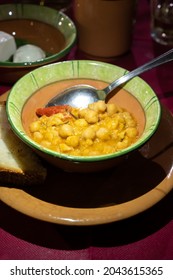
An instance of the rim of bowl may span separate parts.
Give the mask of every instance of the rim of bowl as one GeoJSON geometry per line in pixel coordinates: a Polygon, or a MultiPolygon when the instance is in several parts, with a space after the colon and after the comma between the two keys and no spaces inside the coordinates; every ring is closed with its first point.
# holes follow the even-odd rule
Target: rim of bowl
{"type": "MultiPolygon", "coordinates": [[[[90,162],[94,162],[107,160],[116,158],[122,156],[124,156],[136,150],[144,145],[153,135],[156,131],[160,122],[161,114],[161,106],[159,100],[157,96],[151,87],[144,80],[137,76],[132,80],[137,80],[142,81],[143,84],[147,85],[152,92],[154,98],[154,102],[157,106],[157,115],[155,119],[155,122],[149,130],[146,136],[142,139],[144,132],[138,140],[128,147],[119,151],[113,153],[101,155],[93,156],[72,156],[67,154],[59,153],[50,149],[48,149],[40,145],[36,142],[30,138],[23,128],[23,132],[17,127],[13,124],[13,119],[10,113],[10,98],[13,93],[13,89],[15,85],[19,83],[21,79],[33,74],[41,68],[37,68],[32,71],[21,78],[13,87],[8,96],[6,104],[6,109],[8,117],[8,120],[10,124],[12,129],[17,136],[30,147],[47,154],[57,158],[75,162],[75,163],[90,162]]],[[[78,62],[85,63],[102,65],[106,65],[110,67],[115,67],[122,70],[126,73],[129,71],[125,69],[116,65],[111,64],[104,62],[95,61],[87,60],[75,60],[76,64],[78,62]]],[[[58,65],[62,63],[69,64],[75,62],[72,60],[68,61],[59,62],[43,66],[42,68],[49,68],[58,65]]],[[[130,92],[132,95],[134,94],[130,92]]]]}
{"type": "MultiPolygon", "coordinates": [[[[16,62],[16,63],[9,61],[0,61],[0,67],[3,66],[8,68],[15,67],[17,67],[16,66],[20,68],[25,67],[40,66],[44,66],[42,65],[47,64],[57,60],[68,54],[71,49],[74,45],[76,41],[77,35],[77,31],[76,27],[74,23],[69,16],[64,13],[64,12],[56,10],[52,8],[47,6],[43,6],[34,4],[14,4],[10,3],[12,4],[3,4],[1,5],[1,9],[4,7],[2,6],[9,7],[13,6],[16,7],[24,6],[29,7],[33,7],[36,9],[43,9],[51,11],[62,17],[63,17],[68,21],[68,25],[72,26],[71,27],[71,36],[70,40],[66,45],[65,43],[65,47],[57,53],[48,56],[43,59],[37,61],[31,62],[16,62]]],[[[30,19],[32,20],[33,19],[29,17],[25,17],[22,19],[30,19]]],[[[58,29],[62,34],[64,36],[63,32],[59,29],[58,29]]],[[[17,19],[17,15],[16,17],[12,18],[13,19],[17,19]]],[[[5,19],[0,19],[0,21],[3,20],[7,20],[5,19]]],[[[33,20],[38,20],[34,18],[33,20]]],[[[43,22],[46,23],[48,22],[43,22]]]]}

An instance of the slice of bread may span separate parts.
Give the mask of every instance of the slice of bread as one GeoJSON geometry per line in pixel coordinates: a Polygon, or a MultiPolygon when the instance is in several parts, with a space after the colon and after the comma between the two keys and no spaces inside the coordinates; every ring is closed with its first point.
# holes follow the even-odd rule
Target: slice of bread
{"type": "Polygon", "coordinates": [[[47,170],[43,165],[40,158],[35,154],[33,150],[24,143],[15,135],[11,129],[7,118],[5,106],[5,102],[0,102],[0,183],[3,184],[21,186],[29,186],[43,183],[45,179],[47,174],[47,170]]]}

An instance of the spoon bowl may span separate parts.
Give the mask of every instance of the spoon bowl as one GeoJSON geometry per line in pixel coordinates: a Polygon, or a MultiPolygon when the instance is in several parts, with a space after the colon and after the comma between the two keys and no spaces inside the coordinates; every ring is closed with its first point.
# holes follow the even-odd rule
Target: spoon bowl
{"type": "Polygon", "coordinates": [[[173,60],[173,49],[170,50],[157,57],[145,64],[128,73],[116,80],[109,84],[108,86],[101,90],[97,90],[97,89],[89,85],[76,85],[70,88],[68,88],[60,94],[59,94],[54,97],[47,103],[46,107],[47,107],[66,104],[75,107],[85,108],[86,107],[91,103],[96,102],[99,100],[105,100],[112,92],[114,90],[118,87],[122,85],[126,82],[139,75],[158,66],[169,62],[173,60]]]}

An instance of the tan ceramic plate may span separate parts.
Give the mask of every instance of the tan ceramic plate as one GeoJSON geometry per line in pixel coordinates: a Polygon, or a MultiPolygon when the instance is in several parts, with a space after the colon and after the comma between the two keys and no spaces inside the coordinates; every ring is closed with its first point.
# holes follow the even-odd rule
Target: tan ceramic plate
{"type": "Polygon", "coordinates": [[[48,176],[44,185],[28,188],[24,187],[20,189],[0,186],[0,198],[4,203],[21,212],[34,218],[54,223],[69,225],[93,225],[107,223],[121,220],[139,213],[147,209],[152,206],[164,197],[173,188],[173,129],[173,117],[167,109],[162,108],[162,118],[158,130],[152,138],[141,150],[133,154],[120,165],[104,172],[88,174],[66,173],[49,165],[48,168],[48,176]]]}

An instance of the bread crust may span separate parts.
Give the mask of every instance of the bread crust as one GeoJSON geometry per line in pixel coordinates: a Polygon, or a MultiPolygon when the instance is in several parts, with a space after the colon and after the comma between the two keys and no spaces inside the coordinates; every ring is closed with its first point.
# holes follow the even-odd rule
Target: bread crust
{"type": "Polygon", "coordinates": [[[5,106],[5,102],[0,102],[0,183],[5,185],[28,186],[42,184],[45,180],[47,174],[47,170],[40,158],[36,154],[36,153],[18,138],[12,131],[7,118],[5,106]]]}

